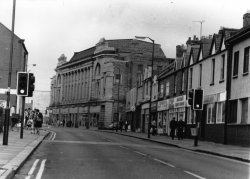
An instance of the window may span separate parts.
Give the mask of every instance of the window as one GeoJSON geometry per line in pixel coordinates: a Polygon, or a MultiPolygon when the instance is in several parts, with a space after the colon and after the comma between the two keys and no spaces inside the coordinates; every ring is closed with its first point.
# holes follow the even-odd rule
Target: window
{"type": "Polygon", "coordinates": [[[211,68],[211,83],[209,84],[213,85],[214,84],[215,72],[215,59],[212,59],[211,68]]]}
{"type": "Polygon", "coordinates": [[[241,114],[241,123],[243,124],[247,124],[248,118],[248,98],[243,98],[245,99],[241,99],[242,108],[240,109],[242,109],[241,114]]]}
{"type": "Polygon", "coordinates": [[[138,72],[142,73],[143,71],[143,64],[138,64],[138,72]]]}
{"type": "Polygon", "coordinates": [[[217,105],[217,112],[216,119],[216,123],[224,123],[225,121],[225,102],[218,102],[217,105]]]}
{"type": "Polygon", "coordinates": [[[238,76],[238,72],[239,60],[239,51],[238,51],[234,53],[234,57],[233,70],[233,77],[234,77],[238,76]]]}
{"type": "Polygon", "coordinates": [[[184,91],[184,86],[185,74],[186,73],[182,72],[182,83],[181,90],[184,91]]]}
{"type": "Polygon", "coordinates": [[[166,85],[166,96],[170,95],[169,94],[169,82],[167,82],[166,85]]]}
{"type": "Polygon", "coordinates": [[[202,64],[199,65],[199,71],[200,69],[199,73],[200,71],[199,78],[199,87],[201,87],[202,83],[202,64]]]}
{"type": "Polygon", "coordinates": [[[208,104],[207,107],[207,124],[214,124],[215,122],[215,104],[214,103],[212,104],[208,104]]]}
{"type": "Polygon", "coordinates": [[[224,80],[225,72],[225,56],[224,53],[221,57],[221,64],[220,77],[220,81],[223,81],[224,80]]]}
{"type": "Polygon", "coordinates": [[[230,102],[230,110],[229,108],[230,113],[228,123],[236,123],[237,121],[237,100],[233,100],[231,101],[230,102]]]}
{"type": "Polygon", "coordinates": [[[160,86],[160,97],[163,97],[164,85],[162,83],[160,86]]]}
{"type": "Polygon", "coordinates": [[[177,84],[177,75],[175,73],[174,78],[174,91],[175,95],[177,91],[177,86],[176,88],[177,84]]]}
{"type": "Polygon", "coordinates": [[[189,73],[190,71],[189,76],[189,89],[192,89],[192,83],[193,69],[191,67],[190,69],[189,73]]]}
{"type": "Polygon", "coordinates": [[[243,74],[246,73],[250,72],[249,71],[249,51],[250,47],[248,47],[244,49],[244,59],[243,70],[243,74]]]}

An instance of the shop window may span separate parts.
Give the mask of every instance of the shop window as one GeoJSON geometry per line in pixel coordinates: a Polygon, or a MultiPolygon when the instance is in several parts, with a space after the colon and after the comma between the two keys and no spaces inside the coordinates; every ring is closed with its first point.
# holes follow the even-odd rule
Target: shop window
{"type": "Polygon", "coordinates": [[[250,47],[248,47],[244,49],[244,57],[243,70],[243,74],[245,74],[249,72],[249,51],[250,47]]]}
{"type": "Polygon", "coordinates": [[[240,100],[242,105],[241,112],[241,123],[243,124],[247,124],[248,118],[248,98],[245,98],[240,100]]]}
{"type": "Polygon", "coordinates": [[[215,104],[208,104],[207,107],[207,124],[214,124],[215,122],[215,113],[216,115],[215,110],[215,104]]]}
{"type": "Polygon", "coordinates": [[[216,123],[224,123],[225,121],[225,102],[221,102],[217,103],[217,112],[216,119],[216,123]]]}
{"type": "Polygon", "coordinates": [[[230,102],[230,110],[229,108],[230,113],[228,123],[236,123],[237,121],[237,100],[233,100],[231,101],[230,102]]]}

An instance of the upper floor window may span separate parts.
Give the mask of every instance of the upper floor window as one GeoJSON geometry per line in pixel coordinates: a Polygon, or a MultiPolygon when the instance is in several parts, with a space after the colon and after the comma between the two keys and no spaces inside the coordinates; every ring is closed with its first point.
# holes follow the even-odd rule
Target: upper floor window
{"type": "Polygon", "coordinates": [[[183,70],[182,75],[182,83],[181,90],[184,91],[184,86],[185,82],[184,84],[185,77],[185,74],[183,70]]]}
{"type": "Polygon", "coordinates": [[[221,57],[221,62],[220,75],[220,81],[223,81],[225,76],[225,55],[224,53],[221,57]]]}
{"type": "Polygon", "coordinates": [[[250,47],[248,47],[244,49],[244,59],[243,70],[243,74],[246,73],[250,72],[249,71],[249,51],[250,47]]]}
{"type": "Polygon", "coordinates": [[[175,73],[174,78],[174,92],[176,95],[177,91],[177,75],[175,73]]]}
{"type": "Polygon", "coordinates": [[[189,75],[189,89],[192,89],[192,81],[193,77],[192,79],[193,75],[193,70],[194,69],[190,68],[189,75]]]}
{"type": "Polygon", "coordinates": [[[212,59],[211,68],[211,83],[209,84],[213,85],[214,84],[215,72],[215,59],[212,59]]]}
{"type": "Polygon", "coordinates": [[[169,94],[169,82],[167,82],[166,85],[166,96],[170,95],[169,94]]]}
{"type": "Polygon", "coordinates": [[[233,77],[234,77],[238,76],[238,72],[239,60],[239,51],[238,51],[234,53],[234,57],[233,68],[233,77]]]}

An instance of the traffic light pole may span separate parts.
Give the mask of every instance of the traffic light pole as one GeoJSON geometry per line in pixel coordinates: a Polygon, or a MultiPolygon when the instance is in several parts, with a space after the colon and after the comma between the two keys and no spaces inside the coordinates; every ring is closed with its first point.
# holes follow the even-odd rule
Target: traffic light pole
{"type": "Polygon", "coordinates": [[[195,110],[196,116],[196,136],[194,138],[194,146],[198,146],[199,131],[199,117],[200,111],[199,110],[195,110]]]}
{"type": "Polygon", "coordinates": [[[22,96],[21,100],[22,99],[21,115],[21,124],[20,135],[20,139],[23,139],[23,132],[24,128],[23,130],[24,124],[24,117],[25,103],[25,96],[22,96]]]}

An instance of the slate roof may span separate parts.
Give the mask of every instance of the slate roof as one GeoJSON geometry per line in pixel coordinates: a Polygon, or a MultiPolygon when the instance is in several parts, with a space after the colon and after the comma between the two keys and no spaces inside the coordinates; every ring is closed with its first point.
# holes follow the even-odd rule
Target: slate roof
{"type": "Polygon", "coordinates": [[[209,54],[211,47],[212,42],[212,38],[208,39],[210,38],[204,38],[206,39],[202,39],[201,42],[201,46],[203,57],[201,58],[206,58],[209,54]]]}
{"type": "Polygon", "coordinates": [[[71,62],[80,60],[86,58],[90,57],[94,54],[95,48],[96,47],[92,47],[90,48],[79,52],[75,52],[73,56],[70,61],[71,62]]]}

